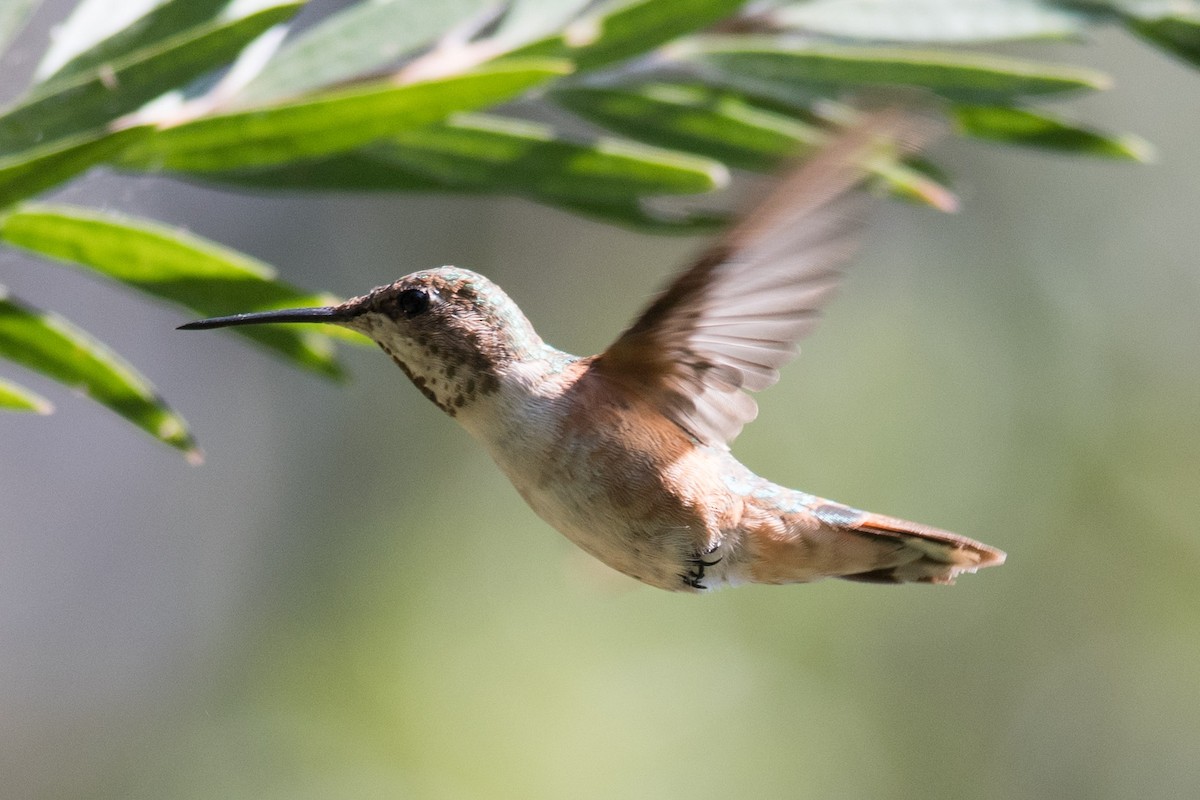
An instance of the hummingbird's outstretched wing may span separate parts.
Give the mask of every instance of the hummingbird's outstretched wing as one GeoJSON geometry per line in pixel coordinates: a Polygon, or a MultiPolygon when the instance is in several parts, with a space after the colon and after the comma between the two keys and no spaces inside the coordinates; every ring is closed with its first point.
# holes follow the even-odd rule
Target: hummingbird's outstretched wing
{"type": "Polygon", "coordinates": [[[757,413],[757,403],[742,390],[759,391],[778,381],[778,368],[795,355],[797,341],[811,330],[839,282],[840,270],[856,250],[855,238],[869,197],[854,190],[864,175],[864,163],[884,145],[890,152],[915,150],[936,128],[931,119],[895,109],[872,113],[790,173],[684,271],[594,363],[596,372],[650,399],[662,412],[703,443],[726,446],[757,413]]]}

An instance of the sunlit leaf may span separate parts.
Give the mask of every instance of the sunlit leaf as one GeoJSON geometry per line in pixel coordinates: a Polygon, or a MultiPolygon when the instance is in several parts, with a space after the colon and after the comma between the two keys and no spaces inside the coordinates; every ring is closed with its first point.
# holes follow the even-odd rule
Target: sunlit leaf
{"type": "Polygon", "coordinates": [[[199,459],[199,453],[183,419],[166,405],[149,381],[111,350],[86,332],[56,314],[24,304],[0,289],[0,357],[9,360],[82,392],[164,442],[185,452],[193,460],[199,459]]]}
{"type": "Polygon", "coordinates": [[[770,13],[770,19],[778,25],[805,33],[881,42],[961,43],[1076,36],[1092,22],[1092,16],[1081,10],[1037,0],[855,0],[809,0],[802,3],[790,3],[770,13]]]}
{"type": "Polygon", "coordinates": [[[820,92],[838,88],[869,86],[920,86],[949,98],[979,101],[1105,88],[1109,82],[1105,75],[1090,70],[1026,61],[984,54],[886,47],[867,47],[801,42],[773,37],[742,37],[722,36],[681,43],[671,48],[675,57],[711,71],[705,76],[722,82],[759,89],[771,85],[792,89],[805,87],[820,92]]]}
{"type": "Polygon", "coordinates": [[[31,412],[45,415],[53,412],[53,404],[33,391],[7,380],[0,378],[0,410],[23,412],[31,412]]]}
{"type": "Polygon", "coordinates": [[[237,94],[239,104],[255,104],[290,96],[381,69],[405,54],[423,45],[472,14],[489,5],[489,0],[439,0],[435,2],[412,2],[408,0],[377,0],[350,5],[289,40],[270,61],[259,75],[237,94]]]}
{"type": "Polygon", "coordinates": [[[142,126],[111,133],[103,132],[87,134],[0,158],[0,209],[19,200],[33,196],[66,181],[94,165],[112,159],[127,146],[150,133],[150,127],[142,126]]]}
{"type": "Polygon", "coordinates": [[[43,83],[59,82],[131,53],[153,47],[198,25],[210,22],[228,4],[228,0],[156,0],[160,3],[126,24],[121,23],[142,4],[125,2],[82,3],[56,33],[53,44],[39,69],[39,75],[43,83]],[[94,35],[105,30],[113,22],[120,24],[110,35],[95,40],[94,35]],[[105,26],[85,23],[94,17],[105,20],[105,26]],[[72,24],[75,14],[82,14],[84,22],[72,24]]]}
{"type": "Polygon", "coordinates": [[[559,57],[570,59],[581,69],[589,69],[645,53],[684,34],[703,29],[731,15],[745,4],[745,0],[633,0],[629,2],[601,4],[597,10],[585,13],[561,32],[517,49],[514,54],[559,57]]]}
{"type": "Polygon", "coordinates": [[[403,130],[430,125],[457,111],[484,107],[507,101],[533,87],[571,71],[569,63],[543,59],[523,59],[489,65],[463,75],[400,86],[384,82],[310,96],[301,101],[271,107],[203,118],[163,130],[126,158],[125,164],[144,169],[172,169],[184,171],[210,171],[262,166],[346,151],[403,130]]]}
{"type": "MultiPolygon", "coordinates": [[[[276,279],[274,270],[262,262],[179,230],[126,217],[67,206],[29,204],[0,217],[0,240],[52,259],[83,267],[151,296],[185,307],[198,316],[218,316],[247,311],[329,304],[333,297],[305,292],[276,279]]],[[[331,326],[264,326],[233,329],[284,356],[297,365],[332,376],[342,374],[326,332],[337,330],[331,326]]]]}
{"type": "MultiPolygon", "coordinates": [[[[794,157],[829,140],[828,132],[798,111],[788,114],[764,106],[741,94],[694,83],[666,83],[657,82],[610,88],[566,88],[552,92],[552,99],[584,117],[623,135],[663,147],[704,155],[731,166],[760,171],[776,169],[785,158],[794,157]]],[[[874,173],[899,194],[949,211],[956,205],[949,191],[930,178],[899,163],[885,161],[872,166],[874,173]]]]}
{"type": "Polygon", "coordinates": [[[96,129],[139,107],[148,101],[210,70],[228,63],[246,44],[272,25],[292,15],[300,6],[300,2],[285,2],[237,20],[211,22],[80,73],[71,78],[52,82],[36,89],[0,118],[0,151],[19,150],[96,129]]]}
{"type": "Polygon", "coordinates": [[[961,133],[975,137],[1050,150],[1136,161],[1152,160],[1153,150],[1149,143],[1139,137],[1128,135],[1112,135],[1070,123],[1042,112],[1013,107],[958,105],[951,110],[961,133]]]}

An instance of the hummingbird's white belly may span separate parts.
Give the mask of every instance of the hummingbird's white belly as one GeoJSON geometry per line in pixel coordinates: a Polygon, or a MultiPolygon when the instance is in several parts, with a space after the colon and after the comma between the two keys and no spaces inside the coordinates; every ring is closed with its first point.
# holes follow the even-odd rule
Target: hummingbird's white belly
{"type": "Polygon", "coordinates": [[[459,420],[478,438],[530,507],[544,520],[579,547],[612,568],[648,584],[674,590],[704,590],[730,582],[729,541],[720,528],[740,515],[731,507],[737,499],[723,491],[705,493],[705,475],[714,469],[707,448],[688,446],[687,451],[666,462],[655,448],[630,447],[625,431],[601,424],[586,424],[577,419],[563,423],[570,406],[556,402],[503,403],[506,407],[500,415],[490,415],[488,426],[474,426],[469,418],[459,420]],[[505,417],[509,425],[496,426],[497,416],[505,417]]]}

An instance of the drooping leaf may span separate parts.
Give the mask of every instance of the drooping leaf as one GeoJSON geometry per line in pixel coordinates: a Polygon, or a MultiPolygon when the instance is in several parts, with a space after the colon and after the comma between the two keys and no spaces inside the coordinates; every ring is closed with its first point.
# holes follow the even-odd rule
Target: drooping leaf
{"type": "Polygon", "coordinates": [[[449,186],[480,191],[522,193],[541,198],[599,202],[614,200],[624,202],[643,195],[691,194],[711,191],[727,182],[726,169],[714,162],[626,141],[603,139],[586,142],[564,137],[550,126],[492,116],[463,114],[444,125],[401,132],[371,150],[372,155],[449,186]]]}
{"type": "Polygon", "coordinates": [[[152,129],[147,125],[110,133],[102,131],[82,135],[0,158],[0,209],[22,199],[33,196],[66,181],[94,165],[111,159],[132,143],[148,135],[152,129]]]}
{"type": "Polygon", "coordinates": [[[1153,159],[1153,149],[1147,141],[1132,135],[1112,135],[1070,123],[1040,111],[1004,106],[960,105],[953,106],[952,112],[960,132],[974,137],[1056,151],[1134,161],[1148,161],[1153,159]]]}
{"type": "MultiPolygon", "coordinates": [[[[0,217],[0,240],[51,259],[83,267],[153,297],[187,308],[198,316],[219,316],[248,311],[329,304],[334,298],[302,291],[276,279],[272,267],[234,251],[178,230],[140,220],[68,206],[28,204],[0,217]]],[[[282,355],[299,366],[334,377],[341,375],[328,334],[338,329],[331,326],[258,326],[233,329],[282,355]]]]}
{"type": "Polygon", "coordinates": [[[552,91],[551,99],[582,117],[617,133],[658,146],[701,154],[738,168],[762,171],[774,168],[781,158],[795,154],[800,147],[817,145],[825,136],[816,126],[756,105],[742,93],[710,87],[698,82],[684,83],[653,82],[619,87],[569,87],[552,91]]]}
{"type": "Polygon", "coordinates": [[[33,391],[7,380],[0,378],[0,410],[23,412],[30,412],[45,415],[53,412],[53,404],[33,391]]]}
{"type": "Polygon", "coordinates": [[[327,92],[282,105],[202,118],[163,130],[125,158],[125,165],[145,169],[168,169],[199,172],[265,166],[299,159],[314,158],[352,149],[397,132],[436,123],[456,111],[480,108],[504,102],[539,84],[571,72],[567,62],[541,59],[524,59],[492,64],[463,75],[400,86],[385,81],[335,92],[327,92]]]}
{"type": "Polygon", "coordinates": [[[1141,18],[1132,16],[1126,17],[1126,25],[1131,30],[1152,43],[1195,66],[1200,68],[1200,11],[1192,14],[1173,14],[1150,18],[1141,18]]]}
{"type": "Polygon", "coordinates": [[[672,56],[706,70],[705,78],[757,91],[776,87],[782,93],[821,93],[849,87],[878,86],[920,86],[948,98],[972,102],[997,102],[1019,97],[1104,88],[1110,83],[1106,75],[1089,70],[976,53],[885,47],[863,47],[788,40],[777,37],[720,37],[709,37],[672,46],[672,56]]]}
{"type": "MultiPolygon", "coordinates": [[[[830,136],[804,108],[787,113],[755,102],[742,93],[713,88],[700,83],[670,83],[654,82],[611,88],[570,87],[552,92],[552,99],[585,118],[631,138],[667,148],[699,154],[739,168],[766,171],[777,168],[784,159],[792,158],[827,141],[830,136]]],[[[950,191],[929,177],[893,160],[871,164],[874,174],[896,193],[950,211],[957,205],[950,191]]]]}
{"type": "MultiPolygon", "coordinates": [[[[115,30],[112,34],[97,41],[92,38],[96,31],[94,22],[89,28],[81,28],[73,37],[70,19],[61,27],[47,56],[63,57],[72,51],[76,53],[56,67],[52,59],[39,66],[41,82],[46,84],[60,82],[130,54],[160,45],[166,39],[177,36],[199,25],[211,22],[230,0],[156,0],[160,4],[115,30]]],[[[76,9],[90,17],[100,15],[107,20],[121,21],[137,7],[138,3],[104,3],[103,9],[97,4],[84,3],[76,9]]]]}
{"type": "Polygon", "coordinates": [[[86,332],[56,314],[35,308],[19,301],[0,288],[0,357],[11,361],[84,393],[162,441],[185,452],[191,460],[198,460],[200,455],[184,420],[167,406],[149,381],[110,349],[86,332]]]}
{"type": "Polygon", "coordinates": [[[441,0],[424,3],[407,0],[377,0],[348,6],[305,31],[285,44],[257,77],[237,93],[238,104],[256,104],[288,97],[381,69],[405,54],[427,43],[457,23],[488,5],[488,0],[441,0]]]}
{"type": "Polygon", "coordinates": [[[515,50],[513,55],[524,56],[535,55],[570,59],[581,69],[591,69],[645,53],[684,34],[703,29],[733,14],[747,0],[631,0],[630,2],[601,4],[595,11],[585,13],[564,30],[515,50]]]}
{"type": "Polygon", "coordinates": [[[41,86],[0,117],[0,152],[19,150],[100,128],[158,96],[208,71],[227,63],[249,42],[269,27],[290,16],[303,4],[297,0],[290,0],[235,20],[215,20],[79,73],[73,77],[41,86]]]}
{"type": "Polygon", "coordinates": [[[361,150],[324,159],[253,170],[206,174],[207,179],[269,188],[462,192],[516,194],[580,213],[646,229],[681,231],[712,227],[711,220],[699,215],[657,215],[641,206],[642,197],[704,193],[724,184],[727,178],[723,166],[709,161],[632,142],[609,139],[587,140],[565,136],[551,126],[479,114],[459,114],[439,125],[400,133],[361,150]]]}
{"type": "Polygon", "coordinates": [[[770,19],[777,25],[804,33],[879,42],[946,43],[964,43],[1043,38],[1058,38],[1078,35],[1092,23],[1092,16],[1082,10],[1037,0],[859,0],[849,3],[844,0],[809,0],[802,3],[791,3],[771,12],[770,19]]]}

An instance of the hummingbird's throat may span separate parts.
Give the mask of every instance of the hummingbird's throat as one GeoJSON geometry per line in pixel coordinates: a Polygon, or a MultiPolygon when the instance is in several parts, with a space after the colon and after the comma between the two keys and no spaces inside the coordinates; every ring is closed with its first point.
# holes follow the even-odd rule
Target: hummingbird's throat
{"type": "Polygon", "coordinates": [[[378,342],[379,346],[396,364],[419,391],[439,408],[452,417],[482,396],[492,394],[500,388],[499,379],[490,367],[481,368],[469,362],[440,359],[436,353],[427,351],[416,358],[401,355],[386,343],[378,342]]]}

